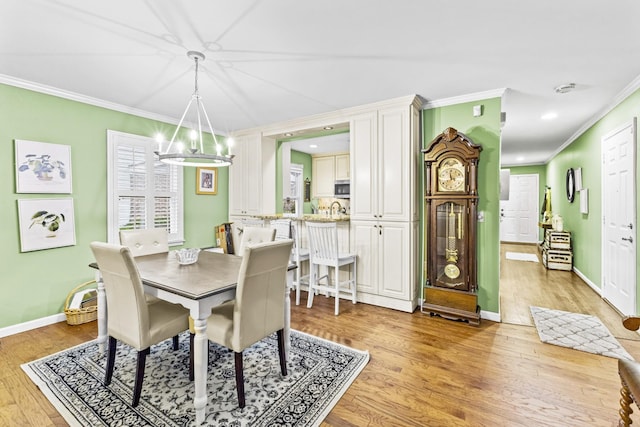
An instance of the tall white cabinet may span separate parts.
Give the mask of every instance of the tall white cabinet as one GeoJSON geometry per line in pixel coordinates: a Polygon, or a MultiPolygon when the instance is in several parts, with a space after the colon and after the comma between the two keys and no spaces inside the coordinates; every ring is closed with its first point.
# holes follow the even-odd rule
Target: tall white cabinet
{"type": "Polygon", "coordinates": [[[351,202],[351,250],[358,254],[358,297],[361,301],[410,312],[417,306],[419,276],[418,271],[418,202],[419,140],[420,106],[418,98],[408,101],[380,104],[376,110],[365,112],[352,118],[350,123],[351,137],[351,169],[358,172],[352,175],[351,202]]]}
{"type": "Polygon", "coordinates": [[[235,217],[254,216],[275,213],[275,141],[261,137],[261,133],[256,132],[242,135],[234,135],[234,145],[231,152],[235,155],[232,164],[229,168],[229,217],[235,217]]]}

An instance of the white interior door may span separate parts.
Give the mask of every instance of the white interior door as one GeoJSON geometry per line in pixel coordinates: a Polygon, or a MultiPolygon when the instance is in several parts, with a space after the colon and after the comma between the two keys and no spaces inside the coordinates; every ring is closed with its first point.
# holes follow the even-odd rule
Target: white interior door
{"type": "Polygon", "coordinates": [[[504,242],[531,243],[537,243],[538,239],[537,217],[539,208],[538,204],[539,178],[537,174],[528,174],[524,175],[510,175],[509,184],[509,200],[500,200],[500,240],[504,242]]]}
{"type": "Polygon", "coordinates": [[[603,264],[603,297],[625,315],[635,314],[636,290],[636,239],[635,206],[636,195],[635,186],[635,159],[636,119],[616,130],[609,133],[602,138],[603,168],[602,198],[603,226],[602,252],[603,264]]]}

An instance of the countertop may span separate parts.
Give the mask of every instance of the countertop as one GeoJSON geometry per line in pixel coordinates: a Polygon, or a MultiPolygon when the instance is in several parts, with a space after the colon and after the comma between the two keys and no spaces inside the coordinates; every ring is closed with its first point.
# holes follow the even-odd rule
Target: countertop
{"type": "Polygon", "coordinates": [[[275,215],[256,215],[256,217],[266,220],[283,219],[289,219],[297,221],[303,221],[326,222],[346,222],[350,221],[350,215],[338,215],[330,216],[318,214],[307,214],[300,217],[285,217],[281,214],[277,214],[275,215]]]}

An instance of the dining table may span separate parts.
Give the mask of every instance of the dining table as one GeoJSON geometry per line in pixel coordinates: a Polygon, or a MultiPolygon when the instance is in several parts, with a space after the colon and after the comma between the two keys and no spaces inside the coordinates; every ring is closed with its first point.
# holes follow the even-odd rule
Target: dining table
{"type": "MultiPolygon", "coordinates": [[[[135,261],[143,284],[145,293],[166,301],[179,304],[189,309],[195,330],[194,345],[194,380],[195,392],[194,403],[197,425],[204,421],[208,399],[207,392],[207,363],[208,339],[206,334],[208,318],[211,314],[212,308],[234,298],[242,257],[235,255],[213,252],[202,250],[194,264],[181,265],[173,252],[155,254],[135,257],[135,261]]],[[[108,336],[107,329],[107,302],[104,284],[99,273],[99,266],[94,262],[89,265],[97,270],[98,328],[97,342],[101,351],[105,350],[108,336]]],[[[296,265],[290,264],[287,271],[285,291],[283,297],[285,301],[284,326],[285,350],[288,358],[290,347],[290,292],[293,285],[293,275],[296,265]]]]}

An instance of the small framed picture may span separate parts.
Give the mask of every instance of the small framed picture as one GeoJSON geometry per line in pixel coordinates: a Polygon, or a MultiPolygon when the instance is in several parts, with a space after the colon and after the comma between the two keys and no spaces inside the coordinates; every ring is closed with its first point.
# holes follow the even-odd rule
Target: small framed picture
{"type": "Polygon", "coordinates": [[[299,212],[298,207],[298,200],[291,198],[288,197],[283,199],[283,217],[297,217],[299,212]]]}
{"type": "Polygon", "coordinates": [[[214,195],[217,194],[218,179],[218,172],[217,168],[198,167],[196,173],[196,194],[214,195]]]}
{"type": "Polygon", "coordinates": [[[76,245],[75,232],[73,198],[57,198],[55,199],[18,199],[19,229],[21,247],[21,252],[25,252],[76,245]]]}
{"type": "Polygon", "coordinates": [[[71,156],[71,147],[67,145],[21,140],[15,140],[16,170],[16,193],[61,193],[72,194],[71,156]]]}

